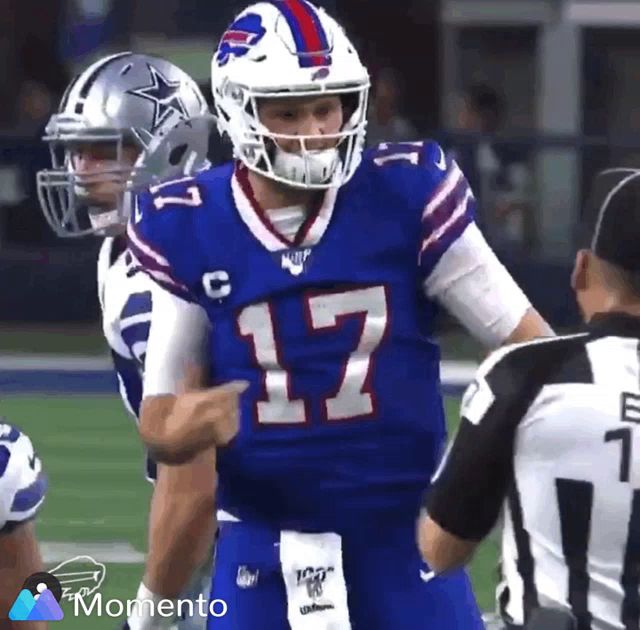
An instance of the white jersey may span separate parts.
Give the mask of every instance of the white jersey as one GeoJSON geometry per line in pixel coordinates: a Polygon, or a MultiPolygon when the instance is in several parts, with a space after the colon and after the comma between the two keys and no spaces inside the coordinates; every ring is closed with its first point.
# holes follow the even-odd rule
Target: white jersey
{"type": "Polygon", "coordinates": [[[151,319],[153,285],[145,274],[134,272],[131,258],[126,249],[126,244],[114,238],[106,238],[101,248],[98,261],[98,289],[102,315],[102,326],[104,335],[114,355],[114,361],[123,402],[131,414],[137,418],[141,398],[142,376],[151,319]]]}
{"type": "MultiPolygon", "coordinates": [[[[121,396],[126,407],[137,422],[142,398],[149,342],[159,349],[163,346],[162,329],[158,325],[158,312],[162,312],[165,317],[178,316],[185,324],[182,336],[176,345],[174,359],[177,370],[182,370],[185,363],[198,363],[206,349],[206,336],[208,325],[205,314],[197,307],[175,297],[157,285],[144,273],[135,268],[124,239],[106,238],[101,248],[98,261],[98,287],[104,335],[111,349],[114,366],[118,379],[121,396]]],[[[204,572],[193,577],[199,582],[190,585],[179,598],[196,601],[200,596],[207,600],[211,581],[210,573],[204,572]]],[[[179,619],[174,627],[178,630],[202,630],[207,619],[196,614],[193,618],[179,619]]],[[[157,477],[156,463],[148,455],[146,461],[146,478],[153,483],[157,477]]]]}
{"type": "Polygon", "coordinates": [[[510,347],[493,354],[481,367],[462,404],[462,427],[436,477],[428,505],[430,515],[443,529],[465,540],[481,540],[492,528],[502,507],[504,518],[501,566],[504,580],[497,595],[504,619],[513,624],[524,625],[534,607],[543,606],[570,609],[582,630],[624,630],[640,626],[640,459],[640,319],[620,314],[596,315],[585,333],[510,347]]]}
{"type": "MultiPolygon", "coordinates": [[[[181,372],[185,363],[200,363],[202,355],[206,350],[206,334],[208,327],[205,314],[197,307],[175,297],[160,287],[145,274],[136,268],[126,246],[124,238],[109,238],[104,239],[98,258],[98,289],[102,315],[103,332],[112,352],[112,356],[122,398],[127,409],[137,421],[143,392],[145,367],[150,339],[159,347],[163,346],[162,329],[157,325],[160,311],[164,317],[178,316],[185,323],[174,359],[176,370],[181,372]]],[[[147,478],[152,481],[156,478],[155,463],[147,460],[147,478]]]]}
{"type": "Polygon", "coordinates": [[[33,519],[44,502],[47,486],[47,478],[42,468],[41,462],[34,449],[29,437],[11,425],[2,423],[0,418],[0,534],[10,532],[15,526],[33,519]]]}

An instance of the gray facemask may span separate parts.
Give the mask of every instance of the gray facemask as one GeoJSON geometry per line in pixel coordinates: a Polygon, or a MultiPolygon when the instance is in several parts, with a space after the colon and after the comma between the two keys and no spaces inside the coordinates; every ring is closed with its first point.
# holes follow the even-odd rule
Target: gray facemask
{"type": "Polygon", "coordinates": [[[183,176],[205,167],[210,129],[213,121],[199,88],[187,74],[168,61],[147,55],[123,53],[99,60],[76,78],[68,88],[56,113],[50,119],[43,139],[50,147],[52,167],[37,173],[37,188],[42,211],[55,233],[64,238],[90,234],[108,234],[121,229],[129,217],[131,194],[162,179],[183,176]],[[78,168],[83,159],[86,167],[78,168]]]}

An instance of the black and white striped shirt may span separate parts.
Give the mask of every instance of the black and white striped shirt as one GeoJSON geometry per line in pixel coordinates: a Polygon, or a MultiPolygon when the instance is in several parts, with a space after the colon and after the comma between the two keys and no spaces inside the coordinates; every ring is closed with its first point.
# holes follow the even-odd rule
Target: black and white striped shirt
{"type": "Polygon", "coordinates": [[[516,625],[525,624],[533,607],[548,606],[570,608],[578,621],[578,630],[639,629],[640,615],[640,317],[611,313],[596,316],[583,333],[506,347],[489,356],[463,398],[461,429],[436,475],[428,500],[428,513],[443,529],[467,541],[484,539],[496,523],[501,512],[504,516],[501,571],[503,579],[498,596],[504,620],[516,625]]]}

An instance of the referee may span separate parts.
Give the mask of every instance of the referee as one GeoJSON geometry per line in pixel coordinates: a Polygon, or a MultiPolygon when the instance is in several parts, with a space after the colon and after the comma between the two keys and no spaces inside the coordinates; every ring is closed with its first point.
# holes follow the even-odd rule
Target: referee
{"type": "Polygon", "coordinates": [[[507,628],[575,628],[579,630],[638,630],[640,622],[640,170],[612,169],[598,174],[586,212],[585,248],[578,251],[571,280],[586,325],[583,332],[506,347],[492,354],[479,369],[462,402],[460,430],[437,473],[418,525],[418,543],[426,563],[437,574],[465,564],[503,514],[501,582],[497,596],[501,616],[507,628]]]}

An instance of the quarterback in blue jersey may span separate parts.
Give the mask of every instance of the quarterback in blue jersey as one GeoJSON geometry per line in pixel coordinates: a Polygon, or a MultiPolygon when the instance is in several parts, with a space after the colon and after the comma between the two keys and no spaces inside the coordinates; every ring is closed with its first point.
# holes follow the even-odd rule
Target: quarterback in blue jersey
{"type": "MultiPolygon", "coordinates": [[[[98,260],[98,290],[104,334],[110,348],[123,402],[136,421],[139,411],[148,340],[159,324],[156,313],[172,306],[172,296],[133,266],[124,232],[130,205],[126,191],[129,182],[152,181],[162,174],[174,174],[206,165],[207,135],[194,123],[186,121],[209,112],[204,97],[193,79],[175,65],[160,57],[122,52],[99,59],[74,78],[46,129],[46,138],[52,150],[53,166],[38,173],[38,187],[42,210],[55,232],[62,237],[89,235],[104,236],[98,260]]],[[[149,549],[143,578],[138,591],[138,600],[182,599],[193,603],[203,591],[208,597],[215,523],[215,453],[205,451],[182,467],[157,466],[152,457],[146,457],[145,474],[154,485],[149,518],[149,549]]],[[[127,623],[132,630],[146,630],[160,627],[147,606],[132,610],[127,623]]],[[[199,630],[205,626],[207,617],[186,607],[176,621],[178,630],[199,630]]],[[[200,308],[183,302],[179,313],[187,328],[193,319],[196,328],[208,321],[200,308]]],[[[181,349],[189,357],[193,346],[183,342],[181,349]]],[[[167,617],[164,628],[174,621],[167,617]]]]}
{"type": "MultiPolygon", "coordinates": [[[[42,562],[33,522],[44,501],[48,483],[46,475],[29,437],[0,417],[0,620],[7,619],[10,610],[27,577],[42,570],[42,562]]],[[[42,627],[40,623],[26,622],[19,625],[26,630],[36,630],[42,627]]],[[[0,622],[1,627],[7,627],[0,622]]]]}
{"type": "Polygon", "coordinates": [[[247,7],[222,36],[212,62],[212,87],[220,128],[233,141],[237,162],[151,187],[141,198],[128,228],[130,252],[153,280],[181,301],[199,305],[208,315],[211,389],[181,395],[171,356],[182,344],[183,326],[169,308],[161,339],[148,345],[140,431],[160,460],[177,461],[201,448],[229,443],[217,451],[218,505],[234,519],[220,528],[211,598],[227,601],[227,614],[210,618],[209,627],[224,629],[453,630],[483,626],[465,573],[433,577],[415,547],[414,529],[423,490],[442,455],[446,433],[439,375],[439,351],[432,338],[434,313],[442,305],[489,347],[551,332],[490,250],[474,222],[475,200],[462,172],[433,141],[384,145],[363,154],[369,76],[344,32],[331,17],[304,0],[272,0],[247,7]]]}

